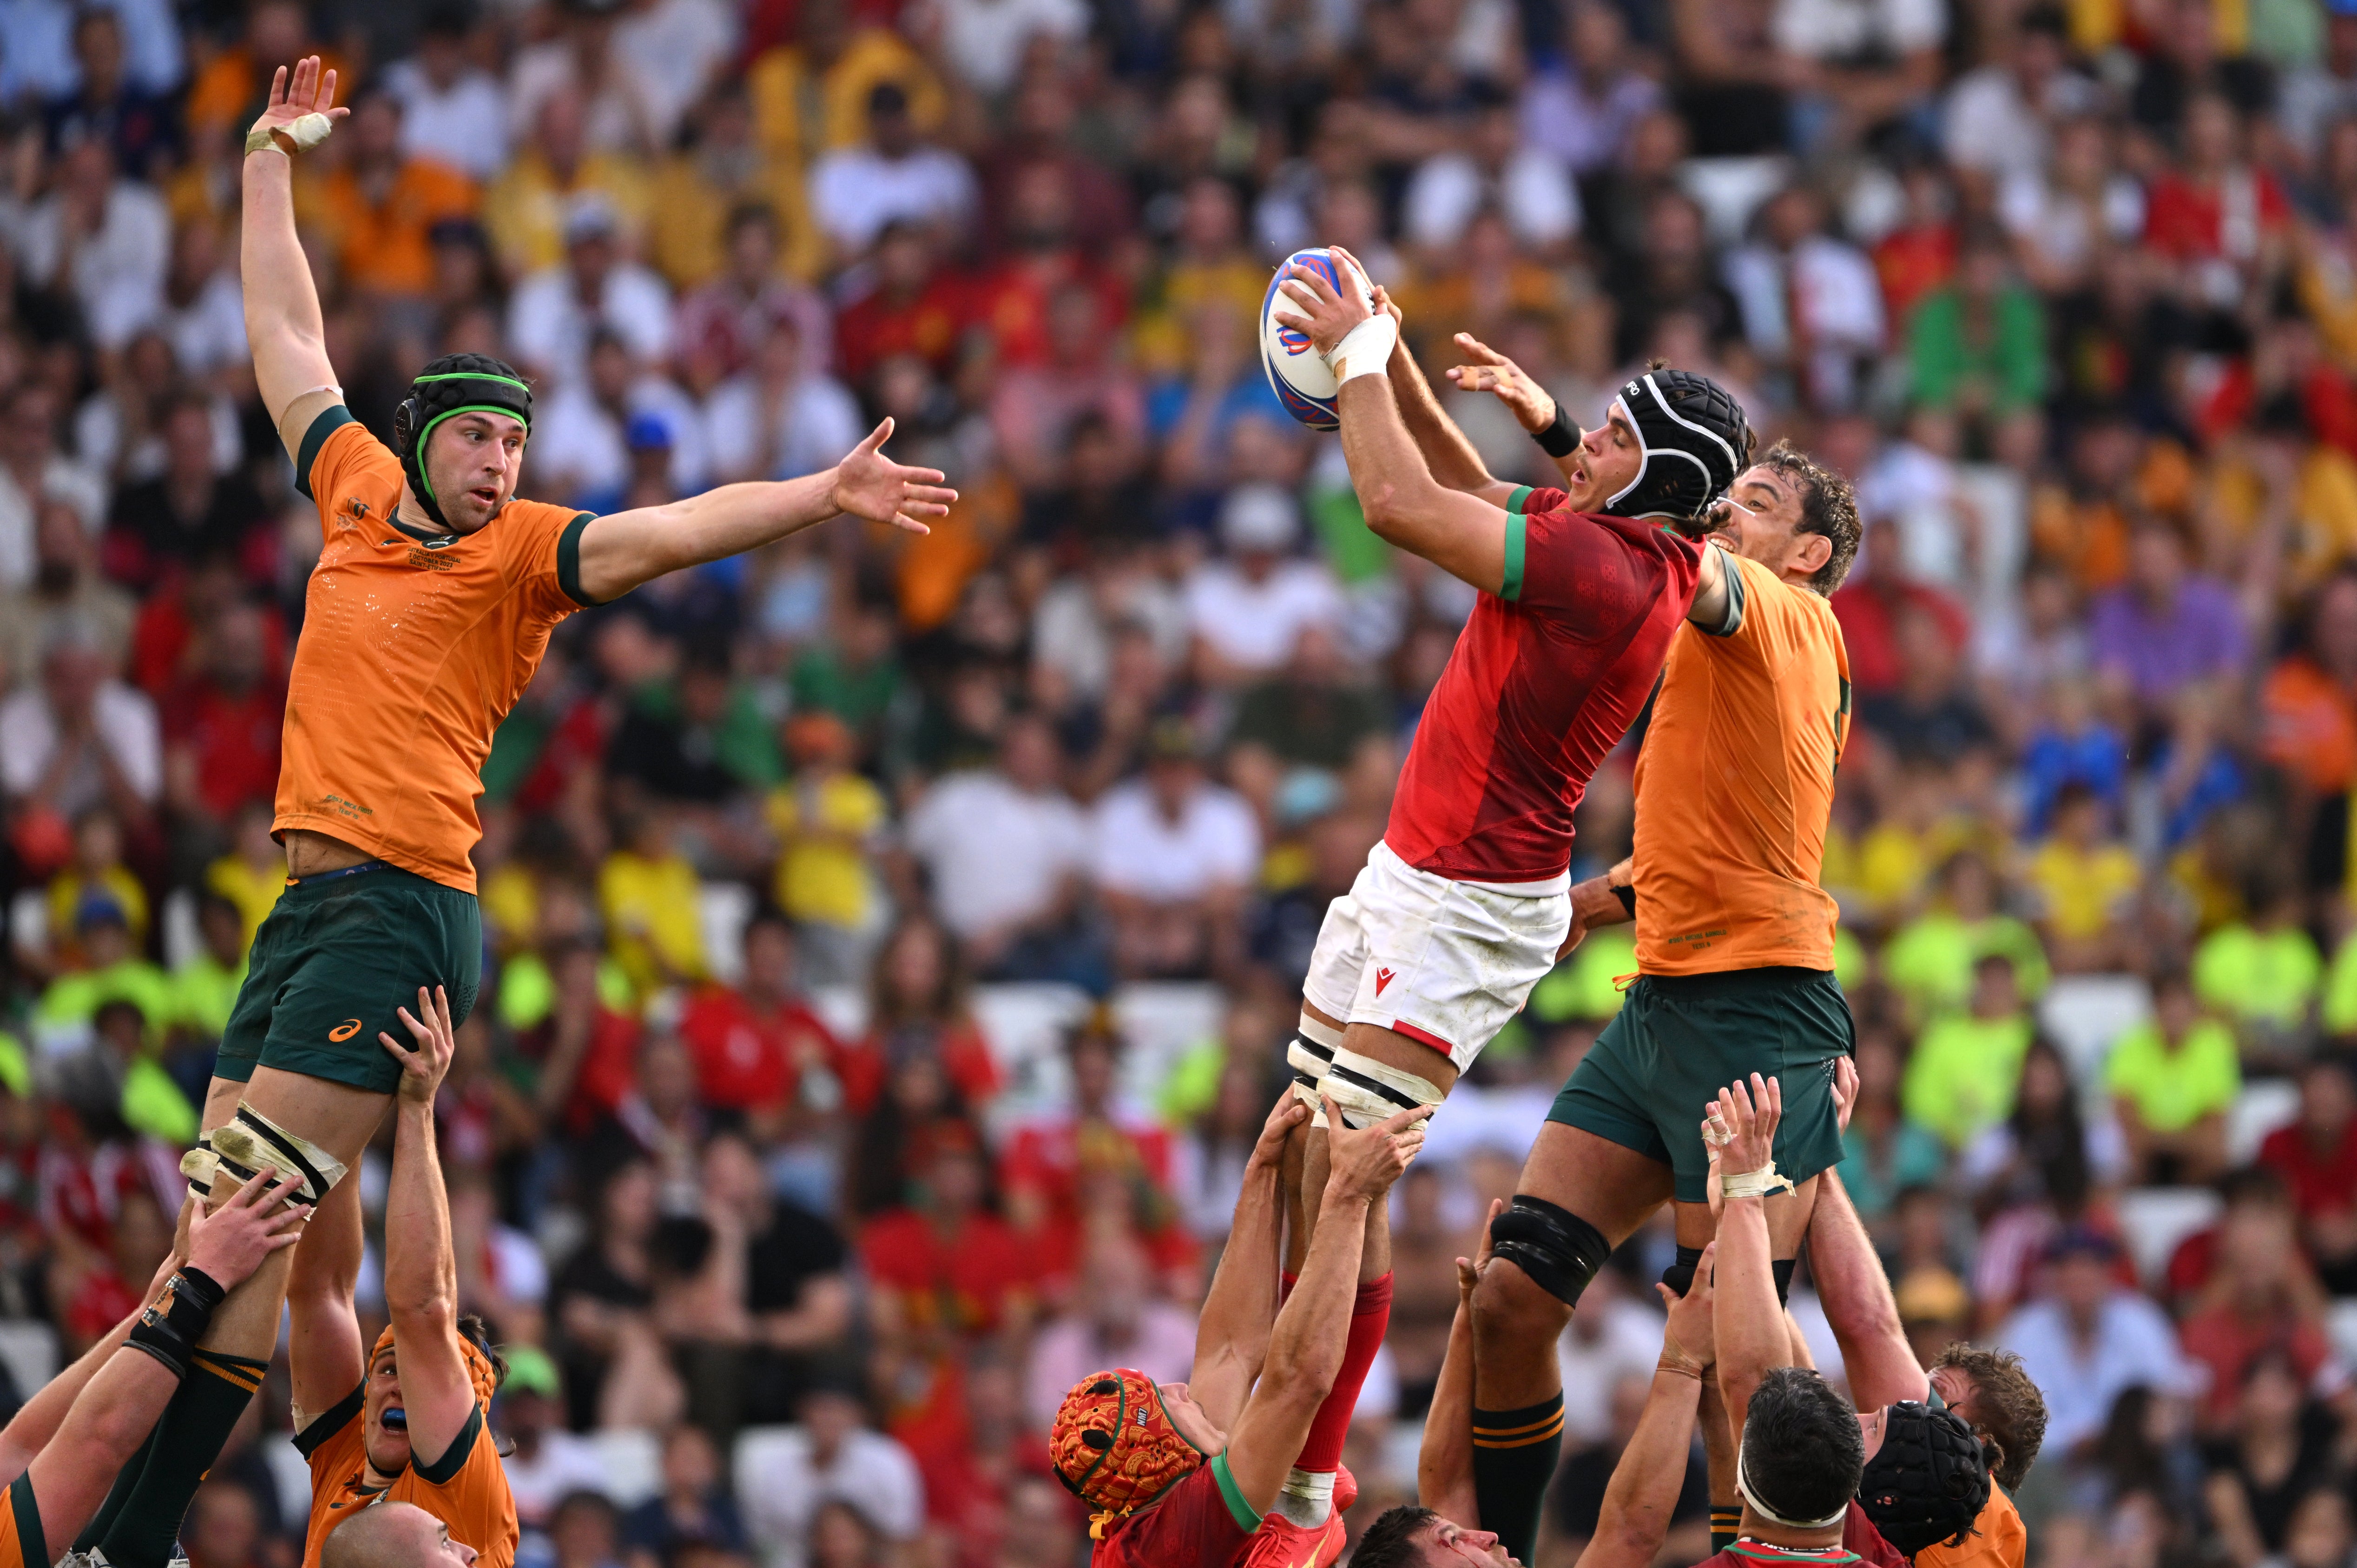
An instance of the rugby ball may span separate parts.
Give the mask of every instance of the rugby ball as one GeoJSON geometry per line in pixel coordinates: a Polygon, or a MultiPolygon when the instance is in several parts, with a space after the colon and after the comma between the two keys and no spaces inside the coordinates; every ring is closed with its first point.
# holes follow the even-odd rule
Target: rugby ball
{"type": "Polygon", "coordinates": [[[1279,265],[1265,295],[1260,318],[1260,348],[1264,369],[1272,390],[1289,413],[1301,424],[1318,431],[1338,430],[1337,378],[1305,334],[1275,319],[1280,307],[1299,313],[1299,306],[1278,287],[1295,263],[1322,273],[1337,288],[1354,287],[1372,305],[1372,292],[1362,274],[1322,246],[1296,252],[1279,265]]]}

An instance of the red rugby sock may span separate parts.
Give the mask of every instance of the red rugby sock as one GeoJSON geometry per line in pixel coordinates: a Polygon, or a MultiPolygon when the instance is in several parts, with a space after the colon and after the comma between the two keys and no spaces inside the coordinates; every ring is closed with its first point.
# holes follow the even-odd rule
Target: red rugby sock
{"type": "Polygon", "coordinates": [[[1294,1467],[1308,1473],[1330,1473],[1339,1470],[1345,1443],[1361,1386],[1387,1330],[1394,1275],[1389,1273],[1358,1288],[1344,1357],[1333,1385],[1317,1414],[1294,1467]]]}

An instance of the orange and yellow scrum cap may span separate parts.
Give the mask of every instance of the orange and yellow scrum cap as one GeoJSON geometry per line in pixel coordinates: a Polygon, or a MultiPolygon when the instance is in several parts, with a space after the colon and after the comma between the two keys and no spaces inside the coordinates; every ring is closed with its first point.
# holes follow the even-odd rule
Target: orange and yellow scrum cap
{"type": "Polygon", "coordinates": [[[1103,1523],[1150,1504],[1204,1463],[1204,1455],[1179,1433],[1162,1401],[1158,1386],[1142,1370],[1121,1369],[1096,1373],[1076,1384],[1063,1399],[1049,1435],[1051,1465],[1063,1487],[1099,1511],[1092,1535],[1101,1535],[1103,1523]]]}

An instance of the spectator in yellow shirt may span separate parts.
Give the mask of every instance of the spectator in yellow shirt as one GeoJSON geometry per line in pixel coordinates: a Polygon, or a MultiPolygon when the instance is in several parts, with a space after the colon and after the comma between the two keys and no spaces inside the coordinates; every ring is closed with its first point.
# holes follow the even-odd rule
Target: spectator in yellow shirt
{"type": "Polygon", "coordinates": [[[702,929],[699,879],[693,865],[676,849],[673,820],[659,808],[649,807],[630,824],[625,845],[610,854],[598,875],[598,901],[608,927],[610,951],[628,975],[640,1001],[668,986],[705,979],[708,973],[702,929]]]}
{"type": "Polygon", "coordinates": [[[487,227],[502,269],[512,278],[543,270],[564,259],[565,218],[575,196],[594,192],[606,198],[619,220],[628,250],[635,251],[646,230],[651,198],[648,173],[642,162],[626,154],[591,151],[587,146],[584,111],[576,94],[555,91],[544,100],[534,123],[533,138],[490,189],[484,207],[487,227]]]}
{"type": "Polygon", "coordinates": [[[232,852],[213,861],[206,869],[205,888],[236,904],[241,915],[244,948],[250,948],[257,929],[273,909],[286,886],[285,854],[272,835],[274,807],[268,800],[254,800],[242,807],[237,816],[232,852]]]}
{"type": "Polygon", "coordinates": [[[778,906],[801,928],[806,954],[815,968],[830,980],[854,980],[881,933],[884,911],[871,855],[888,812],[881,789],[850,767],[857,744],[847,725],[832,714],[814,712],[796,716],[785,725],[784,742],[797,774],[770,795],[767,816],[782,846],[774,880],[778,906]]]}
{"type": "Polygon", "coordinates": [[[948,116],[949,100],[941,81],[911,46],[888,28],[856,26],[846,0],[804,0],[800,12],[797,44],[768,49],[754,61],[746,74],[760,143],[770,156],[791,168],[804,168],[823,153],[857,145],[866,136],[868,98],[874,88],[887,82],[899,86],[907,96],[911,122],[922,136],[940,133],[948,116]]]}
{"type": "Polygon", "coordinates": [[[2323,979],[2324,961],[2302,923],[2299,893],[2287,875],[2254,876],[2244,897],[2251,916],[2218,928],[2198,945],[2192,961],[2192,985],[2201,1001],[2235,1026],[2245,1059],[2274,1062],[2301,1056],[2312,1010],[2323,979]]]}
{"type": "Polygon", "coordinates": [[[729,81],[716,87],[691,117],[692,143],[661,165],[653,191],[649,257],[676,290],[683,294],[719,277],[732,262],[736,211],[750,204],[767,210],[771,219],[764,276],[751,281],[755,288],[779,270],[802,280],[815,276],[824,259],[824,241],[810,217],[803,167],[760,145],[756,138],[752,106],[742,83],[729,81]]]}
{"type": "Polygon", "coordinates": [[[2124,844],[2104,839],[2106,808],[2101,797],[2085,782],[2074,779],[2058,790],[2050,835],[2029,860],[2026,877],[2041,908],[2040,925],[2054,968],[2066,973],[2113,970],[2124,957],[2122,920],[2142,880],[2139,865],[2124,844]]]}
{"type": "Polygon", "coordinates": [[[2155,1017],[2121,1036],[2105,1061],[2104,1080],[2136,1170],[2136,1185],[2201,1186],[2221,1174],[2226,1165],[2225,1118],[2241,1090],[2240,1066],[2233,1034],[2222,1023],[2203,1016],[2189,975],[2174,968],[2155,980],[2155,1017]]]}
{"type": "Polygon", "coordinates": [[[90,961],[78,940],[79,916],[85,900],[93,897],[109,902],[121,912],[135,950],[145,944],[150,922],[149,904],[142,886],[123,863],[123,830],[113,813],[102,806],[86,811],[75,822],[70,863],[51,880],[46,896],[51,965],[57,968],[80,968],[90,961]]]}
{"type": "Polygon", "coordinates": [[[393,95],[379,89],[358,97],[350,124],[334,144],[342,153],[342,162],[319,180],[298,187],[298,218],[316,225],[330,244],[338,270],[348,284],[377,295],[413,299],[424,297],[434,284],[435,260],[430,234],[438,220],[473,216],[480,207],[479,192],[468,176],[431,159],[404,156],[401,144],[402,107],[393,95]]]}
{"type": "Polygon", "coordinates": [[[1900,1104],[1907,1118],[1938,1134],[1951,1150],[1958,1150],[2011,1114],[2019,1087],[2023,1063],[2035,1036],[2034,1026],[2023,1005],[2012,960],[2003,952],[1988,952],[1975,961],[1970,1011],[1937,1018],[1921,1029],[1903,1078],[1900,1104]]]}

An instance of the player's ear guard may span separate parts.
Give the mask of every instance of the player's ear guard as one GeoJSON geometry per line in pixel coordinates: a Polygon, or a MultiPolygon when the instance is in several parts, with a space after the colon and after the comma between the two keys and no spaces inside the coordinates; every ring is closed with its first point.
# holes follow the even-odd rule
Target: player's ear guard
{"type": "MultiPolygon", "coordinates": [[[[1338,1046],[1315,1093],[1333,1100],[1350,1129],[1363,1129],[1405,1110],[1441,1103],[1446,1093],[1425,1079],[1338,1046]]],[[[1313,1097],[1314,1124],[1325,1125],[1323,1112],[1313,1097]]]]}
{"type": "Polygon", "coordinates": [[[264,1167],[291,1172],[303,1178],[300,1187],[285,1196],[288,1203],[316,1207],[345,1175],[348,1167],[314,1144],[281,1127],[262,1114],[242,1105],[231,1122],[213,1130],[181,1159],[180,1168],[194,1190],[210,1199],[218,1172],[242,1182],[253,1179],[264,1167]]]}
{"type": "Polygon", "coordinates": [[[1513,1262],[1535,1284],[1574,1307],[1587,1284],[1609,1256],[1611,1246],[1602,1233],[1586,1220],[1544,1199],[1516,1193],[1509,1208],[1491,1223],[1492,1258],[1513,1262]]]}

